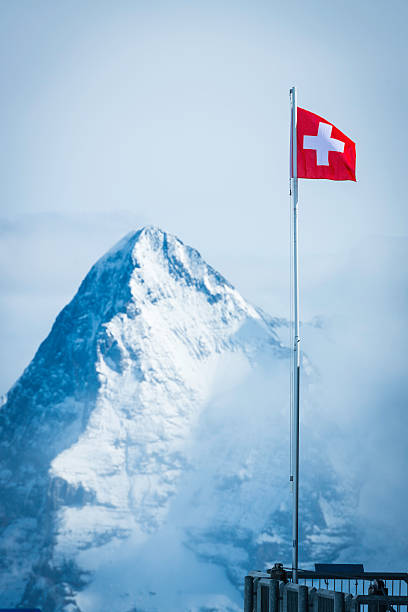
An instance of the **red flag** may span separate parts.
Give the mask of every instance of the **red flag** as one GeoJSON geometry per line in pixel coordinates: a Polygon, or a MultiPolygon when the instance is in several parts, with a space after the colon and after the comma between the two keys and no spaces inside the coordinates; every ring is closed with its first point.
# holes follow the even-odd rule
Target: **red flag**
{"type": "Polygon", "coordinates": [[[355,143],[328,121],[313,113],[298,107],[297,112],[297,174],[299,178],[343,180],[349,180],[356,181],[356,152],[355,143]]]}

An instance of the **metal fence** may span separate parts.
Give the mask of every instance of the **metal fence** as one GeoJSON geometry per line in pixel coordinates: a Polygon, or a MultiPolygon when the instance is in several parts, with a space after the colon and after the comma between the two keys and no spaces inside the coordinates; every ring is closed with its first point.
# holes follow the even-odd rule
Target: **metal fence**
{"type": "Polygon", "coordinates": [[[315,572],[303,570],[299,576],[299,583],[313,588],[324,589],[343,592],[355,595],[368,595],[368,590],[371,583],[375,580],[382,579],[384,583],[389,595],[408,596],[407,586],[408,574],[404,573],[390,573],[364,572],[364,575],[347,576],[320,575],[315,572]]]}
{"type": "Polygon", "coordinates": [[[318,575],[314,572],[303,572],[297,585],[289,581],[274,579],[269,573],[257,572],[251,572],[245,579],[244,612],[408,612],[408,574],[365,573],[358,576],[338,576],[318,575]],[[370,584],[381,580],[385,588],[384,594],[372,594],[372,587],[369,594],[370,584]]]}

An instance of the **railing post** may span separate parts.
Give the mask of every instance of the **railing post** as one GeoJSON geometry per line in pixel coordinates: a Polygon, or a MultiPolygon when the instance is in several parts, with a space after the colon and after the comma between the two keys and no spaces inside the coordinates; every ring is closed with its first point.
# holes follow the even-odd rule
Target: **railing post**
{"type": "Polygon", "coordinates": [[[318,610],[318,601],[317,588],[313,587],[309,589],[308,598],[308,602],[309,612],[317,612],[318,610]]]}
{"type": "Polygon", "coordinates": [[[274,579],[271,579],[270,583],[269,592],[269,611],[267,612],[279,612],[279,581],[274,579]]]}
{"type": "Polygon", "coordinates": [[[244,589],[244,612],[253,612],[253,584],[254,580],[252,576],[245,576],[244,589]]]}
{"type": "Polygon", "coordinates": [[[305,585],[299,585],[298,590],[298,612],[308,612],[308,587],[305,585]]]}
{"type": "Polygon", "coordinates": [[[288,590],[286,584],[282,582],[280,585],[280,597],[282,602],[281,611],[282,612],[288,612],[287,597],[288,590]]]}
{"type": "Polygon", "coordinates": [[[334,612],[345,612],[345,604],[344,593],[342,592],[335,592],[334,595],[334,612]]]}
{"type": "Polygon", "coordinates": [[[262,584],[260,579],[257,579],[256,584],[256,612],[264,612],[263,608],[262,595],[262,584]]]}

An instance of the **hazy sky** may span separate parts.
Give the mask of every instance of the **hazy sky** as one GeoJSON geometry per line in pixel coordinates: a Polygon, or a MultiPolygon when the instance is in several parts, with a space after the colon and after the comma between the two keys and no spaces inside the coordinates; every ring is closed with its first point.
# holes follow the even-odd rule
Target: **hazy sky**
{"type": "Polygon", "coordinates": [[[289,317],[289,199],[288,195],[289,87],[297,85],[300,105],[330,120],[357,143],[357,182],[300,181],[301,317],[326,327],[324,332],[306,324],[303,345],[323,381],[316,398],[341,435],[333,436],[333,459],[340,473],[356,463],[365,483],[359,499],[366,526],[373,525],[374,541],[379,537],[378,521],[383,522],[382,537],[390,540],[385,529],[406,524],[407,490],[401,475],[407,468],[406,434],[408,427],[405,339],[408,301],[406,263],[408,257],[406,184],[407,0],[209,1],[1,0],[0,5],[0,69],[1,73],[0,158],[1,221],[0,392],[6,392],[29,362],[61,309],[72,297],[90,266],[123,235],[145,224],[158,225],[196,248],[250,300],[276,316],[289,317]]]}
{"type": "Polygon", "coordinates": [[[402,365],[397,346],[405,326],[407,229],[405,128],[408,3],[404,0],[278,2],[270,1],[85,1],[3,0],[0,4],[0,61],[2,98],[0,163],[1,215],[1,392],[5,392],[25,368],[59,311],[73,295],[86,272],[98,257],[125,233],[148,223],[160,226],[201,251],[205,259],[235,284],[244,296],[277,316],[289,315],[289,209],[288,186],[289,87],[298,86],[299,104],[329,119],[357,143],[357,182],[303,181],[300,187],[300,228],[302,317],[358,318],[368,326],[367,338],[372,338],[374,322],[391,320],[396,347],[392,357],[402,365]]]}

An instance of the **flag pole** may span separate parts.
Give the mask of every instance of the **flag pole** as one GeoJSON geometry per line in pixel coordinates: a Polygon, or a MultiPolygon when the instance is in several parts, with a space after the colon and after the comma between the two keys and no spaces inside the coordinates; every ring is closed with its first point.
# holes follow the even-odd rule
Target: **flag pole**
{"type": "Polygon", "coordinates": [[[291,112],[291,161],[290,184],[290,193],[292,212],[292,228],[293,232],[292,239],[293,283],[292,295],[293,299],[293,311],[294,323],[293,346],[292,397],[292,469],[291,480],[293,484],[292,542],[292,579],[294,583],[298,583],[298,550],[299,518],[298,514],[299,506],[299,404],[300,360],[299,313],[299,288],[298,265],[298,188],[297,165],[297,96],[296,87],[290,88],[291,112]]]}

